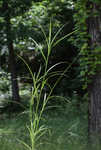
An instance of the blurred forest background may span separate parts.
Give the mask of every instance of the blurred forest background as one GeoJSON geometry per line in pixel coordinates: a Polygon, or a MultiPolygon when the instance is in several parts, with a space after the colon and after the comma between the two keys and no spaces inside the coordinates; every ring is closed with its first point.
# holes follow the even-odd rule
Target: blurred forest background
{"type": "MultiPolygon", "coordinates": [[[[0,3],[0,150],[22,150],[26,149],[33,150],[72,150],[76,149],[79,150],[88,149],[88,102],[87,93],[86,72],[87,74],[86,68],[88,64],[85,63],[86,58],[82,64],[81,58],[84,58],[81,51],[86,49],[87,38],[86,33],[87,27],[83,25],[85,20],[85,15],[84,8],[85,4],[83,0],[81,0],[81,4],[79,0],[29,0],[1,0],[0,3]],[[30,138],[33,131],[29,132],[30,121],[33,123],[33,118],[29,119],[29,113],[34,113],[30,106],[31,106],[36,110],[38,103],[38,112],[36,111],[39,115],[42,109],[42,114],[38,128],[43,125],[49,129],[35,142],[35,147],[31,145],[30,138]],[[34,102],[31,105],[31,99],[37,99],[37,96],[39,101],[34,102]],[[43,112],[43,105],[46,99],[47,102],[43,112]],[[47,100],[48,96],[52,97],[47,100]],[[53,43],[50,42],[54,39],[53,43]],[[83,12],[84,16],[82,17],[83,12]]],[[[99,150],[99,146],[95,148],[99,150]]]]}

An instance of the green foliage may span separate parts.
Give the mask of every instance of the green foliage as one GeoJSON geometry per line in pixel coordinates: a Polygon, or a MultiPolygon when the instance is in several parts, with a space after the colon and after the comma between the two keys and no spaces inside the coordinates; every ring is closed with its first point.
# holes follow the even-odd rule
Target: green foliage
{"type": "Polygon", "coordinates": [[[78,52],[80,52],[80,58],[78,59],[78,63],[80,67],[76,69],[80,70],[79,71],[79,79],[81,79],[81,83],[82,81],[84,85],[85,83],[84,87],[85,86],[87,81],[86,74],[88,71],[88,62],[85,60],[88,59],[88,43],[87,45],[88,41],[87,28],[86,21],[88,17],[86,9],[86,1],[82,0],[80,2],[80,0],[76,2],[74,2],[74,6],[76,13],[74,13],[75,29],[77,29],[77,31],[71,39],[70,37],[70,39],[74,46],[78,48],[78,52]]]}
{"type": "Polygon", "coordinates": [[[4,93],[6,93],[10,90],[9,87],[10,87],[9,76],[8,74],[2,71],[0,73],[0,91],[4,93]]]}
{"type": "Polygon", "coordinates": [[[17,0],[19,1],[8,0],[10,1],[1,0],[0,11],[0,16],[5,17],[7,14],[8,12],[11,17],[15,16],[19,16],[21,14],[25,13],[27,9],[28,10],[32,4],[32,2],[33,0],[28,1],[26,0],[21,0],[23,1],[17,0]]]}
{"type": "MultiPolygon", "coordinates": [[[[87,7],[88,1],[84,0],[80,0],[74,3],[75,7],[75,11],[78,12],[74,14],[75,28],[75,29],[79,29],[78,30],[74,36],[72,40],[71,38],[72,43],[77,47],[81,54],[78,63],[79,61],[80,69],[80,76],[81,80],[83,83],[83,90],[84,88],[85,90],[92,81],[92,77],[100,70],[99,67],[100,63],[101,65],[100,52],[101,48],[95,45],[95,48],[92,49],[89,44],[90,38],[91,38],[88,32],[88,26],[87,22],[88,20],[91,16],[92,15],[93,18],[95,15],[96,14],[91,14],[91,8],[90,5],[87,7]]],[[[91,3],[90,3],[91,5],[93,4],[91,3]]],[[[97,2],[96,0],[95,2],[97,2]]]]}

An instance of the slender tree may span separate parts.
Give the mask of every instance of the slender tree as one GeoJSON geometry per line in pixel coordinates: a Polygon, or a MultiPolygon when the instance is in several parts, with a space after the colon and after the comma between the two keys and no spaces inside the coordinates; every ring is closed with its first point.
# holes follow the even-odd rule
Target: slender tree
{"type": "Polygon", "coordinates": [[[12,98],[13,100],[18,102],[20,101],[19,90],[17,78],[16,63],[15,55],[14,53],[13,38],[12,40],[11,25],[10,20],[11,18],[10,9],[8,5],[8,3],[9,2],[5,1],[3,3],[3,10],[5,10],[5,14],[4,18],[5,24],[5,29],[7,42],[7,46],[9,53],[9,60],[8,58],[9,62],[9,66],[11,74],[11,78],[12,92],[12,98]]]}
{"type": "Polygon", "coordinates": [[[100,58],[101,54],[101,11],[101,2],[99,3],[96,2],[98,1],[92,2],[89,1],[87,4],[87,8],[89,9],[89,13],[90,13],[88,20],[88,32],[90,36],[89,44],[92,56],[93,56],[93,60],[92,58],[91,60],[95,67],[95,63],[96,64],[96,68],[95,73],[92,79],[92,81],[88,89],[89,97],[89,134],[94,136],[96,135],[101,137],[101,62],[100,58]]]}

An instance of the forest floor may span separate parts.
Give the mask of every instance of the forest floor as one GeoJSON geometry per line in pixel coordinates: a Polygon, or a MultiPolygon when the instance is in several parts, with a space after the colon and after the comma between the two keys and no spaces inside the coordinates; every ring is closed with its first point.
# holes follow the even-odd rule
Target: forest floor
{"type": "MultiPolygon", "coordinates": [[[[49,128],[46,134],[38,141],[37,146],[38,146],[37,150],[81,150],[85,150],[87,134],[87,116],[78,110],[72,107],[67,105],[66,108],[56,109],[52,109],[47,111],[43,114],[43,118],[41,122],[41,124],[49,128]]],[[[29,139],[29,135],[27,127],[29,124],[29,117],[27,111],[27,109],[24,113],[24,111],[19,113],[13,113],[9,115],[7,113],[3,113],[0,117],[0,150],[25,150],[25,148],[23,144],[19,141],[23,141],[30,144],[29,139]]]]}

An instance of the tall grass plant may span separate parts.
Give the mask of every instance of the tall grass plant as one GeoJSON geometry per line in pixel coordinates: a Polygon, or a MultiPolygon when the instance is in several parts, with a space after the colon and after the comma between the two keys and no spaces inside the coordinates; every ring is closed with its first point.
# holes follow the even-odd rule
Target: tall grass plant
{"type": "MultiPolygon", "coordinates": [[[[50,55],[53,47],[54,47],[58,44],[63,40],[71,35],[76,31],[71,32],[73,33],[68,34],[61,38],[57,40],[56,39],[59,34],[63,28],[64,26],[60,28],[53,38],[52,37],[52,24],[50,20],[49,29],[49,33],[48,38],[42,26],[40,26],[42,32],[45,38],[45,41],[47,45],[47,55],[45,55],[44,50],[45,49],[40,49],[40,52],[44,60],[45,67],[44,69],[44,73],[42,74],[41,75],[42,69],[41,65],[37,74],[35,74],[33,73],[30,67],[22,57],[18,56],[24,63],[27,67],[29,71],[33,81],[33,85],[31,97],[30,104],[29,116],[30,120],[30,126],[27,126],[29,134],[30,139],[30,143],[28,144],[25,142],[21,141],[21,142],[25,147],[28,150],[36,150],[39,145],[43,143],[38,143],[39,139],[48,131],[48,128],[46,126],[42,125],[40,125],[40,122],[42,118],[43,113],[49,100],[53,99],[52,93],[54,89],[58,83],[65,74],[72,64],[65,69],[64,72],[54,72],[52,71],[54,68],[62,63],[66,63],[64,62],[60,62],[48,68],[49,58],[50,55]],[[49,85],[47,81],[51,77],[57,76],[55,75],[59,75],[59,76],[54,85],[52,86],[49,85]],[[47,87],[49,88],[49,92],[47,94],[44,89],[47,87]],[[40,102],[41,104],[41,109],[40,106],[40,102]]],[[[40,46],[34,39],[33,39],[31,39],[34,43],[36,46],[38,50],[40,46]]],[[[72,62],[73,64],[74,62],[77,58],[72,62]]]]}

